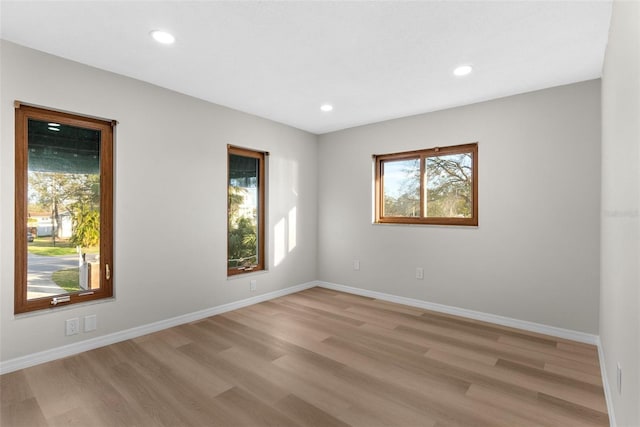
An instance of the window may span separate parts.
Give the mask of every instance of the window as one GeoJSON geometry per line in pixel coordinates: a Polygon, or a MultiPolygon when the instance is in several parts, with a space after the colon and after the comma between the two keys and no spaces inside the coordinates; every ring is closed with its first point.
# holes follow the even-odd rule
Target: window
{"type": "Polygon", "coordinates": [[[15,282],[14,311],[20,313],[110,297],[113,293],[112,205],[113,197],[113,122],[23,105],[16,101],[15,118],[16,153],[15,158],[15,282]]]}
{"type": "Polygon", "coordinates": [[[477,160],[478,148],[477,143],[457,146],[443,147],[407,152],[374,156],[375,162],[375,222],[380,223],[460,225],[474,226],[478,225],[478,197],[477,160]]]}
{"type": "Polygon", "coordinates": [[[252,150],[228,146],[228,263],[228,276],[265,269],[265,243],[264,235],[265,213],[265,153],[252,150]]]}

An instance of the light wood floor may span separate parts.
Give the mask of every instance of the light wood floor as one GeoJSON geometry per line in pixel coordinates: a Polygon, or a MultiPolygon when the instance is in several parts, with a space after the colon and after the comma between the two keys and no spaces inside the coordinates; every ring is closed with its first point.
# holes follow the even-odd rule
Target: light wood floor
{"type": "Polygon", "coordinates": [[[1,376],[1,426],[291,426],[295,425],[330,426],[605,426],[608,422],[596,347],[320,288],[314,288],[299,293],[5,375],[1,376]]]}

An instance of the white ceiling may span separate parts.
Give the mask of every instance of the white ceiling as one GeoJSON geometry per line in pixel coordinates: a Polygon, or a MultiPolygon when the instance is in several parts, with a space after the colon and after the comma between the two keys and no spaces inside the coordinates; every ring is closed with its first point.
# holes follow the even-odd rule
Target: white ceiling
{"type": "Polygon", "coordinates": [[[612,8],[610,1],[354,1],[264,1],[174,2],[150,1],[6,1],[1,1],[1,35],[3,39],[154,84],[318,134],[369,123],[457,106],[509,95],[600,77],[612,8]],[[164,29],[174,34],[177,40],[172,46],[159,45],[148,36],[152,29],[164,29]],[[454,66],[472,63],[475,72],[464,78],[452,76],[454,66]],[[318,109],[325,101],[334,104],[334,111],[325,114],[318,109]]]}

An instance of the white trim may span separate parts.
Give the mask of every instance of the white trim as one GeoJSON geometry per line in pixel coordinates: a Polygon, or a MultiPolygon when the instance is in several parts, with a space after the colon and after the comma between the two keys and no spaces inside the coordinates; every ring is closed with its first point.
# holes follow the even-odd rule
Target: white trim
{"type": "Polygon", "coordinates": [[[598,336],[592,334],[556,327],[528,321],[482,312],[451,306],[410,298],[404,297],[353,287],[326,282],[318,282],[318,286],[335,290],[378,299],[430,310],[454,315],[520,329],[566,339],[594,345],[598,345],[598,336]]]}
{"type": "Polygon", "coordinates": [[[610,427],[617,427],[614,414],[614,408],[606,370],[604,352],[599,336],[578,331],[571,330],[492,314],[410,298],[404,297],[353,287],[326,282],[318,282],[318,286],[325,288],[378,299],[382,300],[454,315],[520,329],[593,345],[597,347],[605,397],[609,419],[610,427]]]}
{"type": "Polygon", "coordinates": [[[0,375],[76,354],[148,334],[179,325],[188,323],[279,297],[311,288],[316,286],[316,282],[309,282],[234,302],[171,318],[86,340],[79,342],[0,362],[0,375]]]}
{"type": "Polygon", "coordinates": [[[353,287],[326,282],[309,282],[230,303],[152,323],[48,350],[0,362],[0,375],[73,355],[162,330],[202,319],[262,302],[318,286],[325,288],[397,303],[492,323],[590,344],[597,346],[606,403],[611,427],[616,427],[611,392],[607,375],[604,352],[599,336],[517,319],[440,304],[353,287]]]}
{"type": "Polygon", "coordinates": [[[613,402],[611,393],[612,393],[609,383],[607,374],[604,351],[602,347],[602,343],[599,336],[598,338],[597,346],[602,379],[608,415],[609,417],[610,427],[616,427],[617,425],[615,419],[613,402]]]}

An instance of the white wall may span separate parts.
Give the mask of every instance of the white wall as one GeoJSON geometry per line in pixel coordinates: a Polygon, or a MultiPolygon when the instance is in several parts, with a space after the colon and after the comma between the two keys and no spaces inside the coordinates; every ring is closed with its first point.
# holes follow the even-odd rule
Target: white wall
{"type": "Polygon", "coordinates": [[[614,2],[612,18],[602,78],[602,184],[600,333],[607,377],[611,387],[615,418],[618,426],[640,426],[640,226],[639,222],[640,196],[640,2],[614,2]],[[617,392],[616,366],[619,362],[623,371],[622,394],[617,392]]]}
{"type": "Polygon", "coordinates": [[[598,332],[600,160],[600,80],[594,80],[437,112],[384,122],[323,135],[319,139],[319,280],[464,308],[590,333],[598,332]],[[479,227],[372,225],[372,155],[440,146],[464,144],[479,141],[479,227]],[[415,280],[415,267],[424,267],[425,280],[415,280]],[[360,259],[360,271],[353,271],[352,261],[360,259]]]}
{"type": "Polygon", "coordinates": [[[317,201],[317,139],[314,135],[276,123],[205,102],[138,81],[92,68],[2,41],[1,47],[0,246],[0,360],[6,360],[115,332],[303,283],[316,279],[317,201]],[[115,238],[114,300],[93,305],[79,306],[17,317],[13,315],[14,151],[14,100],[95,116],[118,120],[116,135],[115,238]],[[269,151],[269,175],[268,228],[269,272],[254,275],[259,291],[250,294],[248,277],[226,280],[226,148],[228,144],[269,151]],[[97,313],[98,331],[70,337],[64,337],[64,319],[97,313]],[[296,211],[296,243],[288,242],[289,214],[296,211]]]}
{"type": "MultiPolygon", "coordinates": [[[[317,279],[591,333],[598,333],[600,164],[600,81],[590,81],[402,119],[394,120],[315,137],[302,131],[2,41],[1,50],[0,151],[0,361],[21,356],[253,296],[246,278],[226,280],[226,143],[270,151],[269,238],[269,271],[256,276],[259,294],[317,279]],[[13,315],[13,238],[14,146],[13,104],[15,100],[118,120],[116,144],[116,195],[115,300],[18,317],[13,315]],[[479,141],[480,227],[454,227],[372,225],[372,154],[465,143],[479,141]],[[64,337],[64,318],[98,314],[98,332],[64,337]],[[291,212],[296,212],[295,248],[287,234],[291,212]],[[425,268],[425,281],[413,278],[417,266],[425,268]],[[362,269],[353,272],[352,260],[358,258],[362,269]]],[[[622,317],[603,305],[603,325],[610,331],[622,317]]],[[[624,346],[620,336],[610,349],[624,346]]]]}

